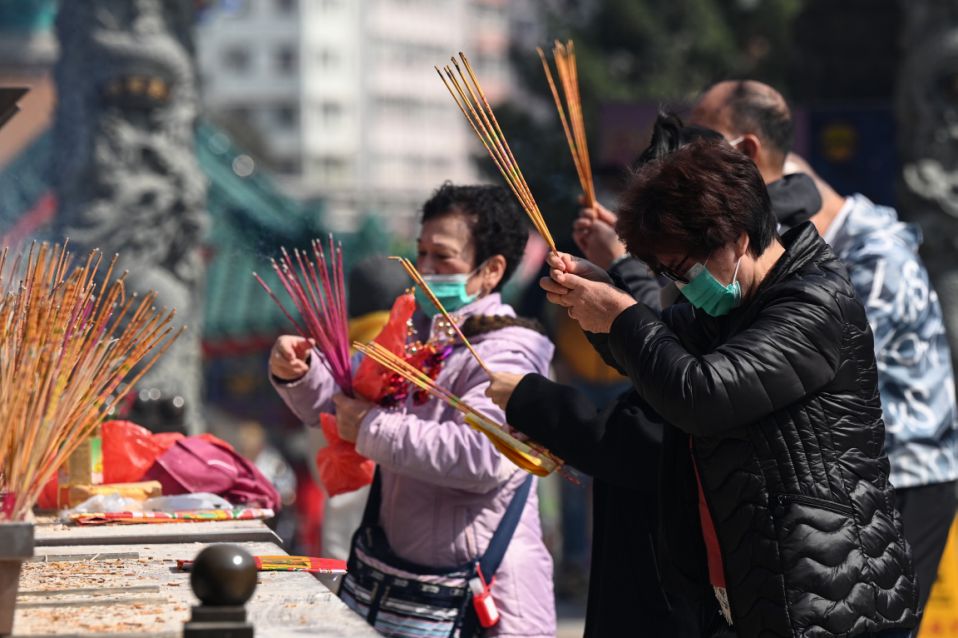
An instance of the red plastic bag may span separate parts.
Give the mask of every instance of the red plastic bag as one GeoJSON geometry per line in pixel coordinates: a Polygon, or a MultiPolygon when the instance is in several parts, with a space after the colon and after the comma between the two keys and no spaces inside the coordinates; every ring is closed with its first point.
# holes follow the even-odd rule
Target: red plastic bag
{"type": "MultiPolygon", "coordinates": [[[[407,325],[416,308],[415,297],[411,294],[399,295],[393,304],[388,321],[374,341],[385,348],[400,356],[404,356],[407,336],[407,325]]],[[[358,395],[370,401],[378,402],[382,397],[387,375],[381,366],[369,358],[363,358],[354,374],[353,388],[358,395]]]]}
{"type": "MultiPolygon", "coordinates": [[[[101,426],[103,462],[103,480],[105,484],[136,482],[140,481],[158,457],[178,440],[185,437],[179,433],[167,433],[155,434],[143,427],[129,421],[114,420],[105,422],[101,426]]],[[[38,501],[38,506],[43,509],[55,509],[57,504],[58,478],[56,474],[45,486],[38,501]]]]}
{"type": "MultiPolygon", "coordinates": [[[[174,432],[154,433],[130,421],[114,420],[105,422],[101,426],[103,461],[103,482],[107,484],[135,482],[140,482],[159,457],[179,441],[186,438],[183,434],[174,432]]],[[[38,506],[43,509],[55,509],[57,505],[58,478],[56,474],[45,486],[38,501],[38,506]]],[[[224,441],[208,434],[203,434],[196,437],[227,448],[232,452],[232,447],[224,441]]]]}
{"type": "Polygon", "coordinates": [[[145,428],[129,421],[108,421],[101,426],[103,443],[104,482],[108,484],[117,483],[138,482],[153,464],[158,456],[183,435],[173,437],[168,434],[162,439],[145,428]]]}
{"type": "Polygon", "coordinates": [[[343,440],[339,437],[335,415],[325,413],[320,415],[322,430],[329,444],[317,453],[316,460],[321,481],[326,492],[331,496],[351,492],[370,484],[373,478],[375,464],[358,453],[352,443],[343,440]]]}

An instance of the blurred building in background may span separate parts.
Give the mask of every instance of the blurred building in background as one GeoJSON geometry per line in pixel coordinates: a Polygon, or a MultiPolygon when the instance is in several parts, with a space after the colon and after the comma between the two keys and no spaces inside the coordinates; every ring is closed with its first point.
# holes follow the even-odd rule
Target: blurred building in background
{"type": "Polygon", "coordinates": [[[58,50],[57,41],[52,29],[58,7],[57,0],[32,0],[28,2],[18,2],[3,0],[0,4],[0,70],[0,77],[11,75],[37,75],[45,73],[56,59],[58,50]]]}
{"type": "Polygon", "coordinates": [[[479,178],[471,155],[477,151],[473,137],[432,67],[443,63],[460,50],[467,53],[491,102],[498,102],[510,91],[511,75],[508,61],[512,7],[506,0],[235,0],[223,3],[198,28],[196,43],[206,111],[235,136],[246,134],[245,146],[257,151],[293,192],[305,198],[319,197],[327,201],[328,223],[337,230],[353,230],[366,213],[382,216],[393,231],[408,237],[414,228],[418,206],[442,180],[473,181],[479,178]]]}

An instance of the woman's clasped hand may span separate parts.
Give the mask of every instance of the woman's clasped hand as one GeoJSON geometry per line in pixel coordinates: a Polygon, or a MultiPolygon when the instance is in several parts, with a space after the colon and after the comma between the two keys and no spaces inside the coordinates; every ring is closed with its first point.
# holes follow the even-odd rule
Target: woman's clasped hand
{"type": "Polygon", "coordinates": [[[547,256],[547,262],[550,268],[549,276],[540,279],[540,286],[546,291],[548,301],[566,308],[570,317],[579,323],[583,330],[595,333],[608,333],[612,323],[621,312],[636,303],[635,299],[623,291],[615,287],[606,271],[586,260],[575,258],[566,253],[553,253],[547,256]]]}

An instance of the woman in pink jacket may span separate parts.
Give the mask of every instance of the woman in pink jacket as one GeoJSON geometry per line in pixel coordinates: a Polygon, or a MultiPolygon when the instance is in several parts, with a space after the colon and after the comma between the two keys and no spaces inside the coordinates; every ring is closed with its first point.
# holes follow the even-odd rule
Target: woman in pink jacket
{"type": "MultiPolygon", "coordinates": [[[[278,338],[270,357],[271,377],[279,395],[307,425],[318,426],[320,413],[335,410],[341,437],[355,442],[359,453],[377,463],[381,482],[381,503],[378,522],[394,554],[403,560],[426,566],[460,565],[478,559],[484,552],[510,501],[528,476],[498,452],[487,438],[465,424],[461,414],[436,399],[416,403],[411,397],[395,408],[388,409],[341,395],[316,354],[301,337],[285,336],[278,338]]],[[[489,368],[496,371],[546,374],[554,346],[530,322],[517,318],[512,308],[502,302],[499,291],[521,261],[528,234],[513,198],[504,188],[487,186],[454,186],[446,182],[423,207],[417,266],[446,308],[454,315],[489,368]]],[[[490,589],[501,618],[486,636],[555,636],[555,612],[552,585],[552,561],[543,542],[536,493],[533,484],[515,532],[490,589]]],[[[484,395],[490,379],[460,342],[454,340],[452,352],[444,361],[436,382],[497,421],[504,422],[504,413],[484,395]]],[[[449,337],[428,301],[420,301],[414,322],[420,340],[449,337]]]]}

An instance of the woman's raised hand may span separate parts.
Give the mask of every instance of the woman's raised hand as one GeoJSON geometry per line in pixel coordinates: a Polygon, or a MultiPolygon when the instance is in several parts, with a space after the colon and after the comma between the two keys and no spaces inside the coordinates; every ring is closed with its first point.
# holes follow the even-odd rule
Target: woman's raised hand
{"type": "Polygon", "coordinates": [[[585,259],[578,258],[566,253],[561,252],[559,253],[549,253],[546,258],[546,262],[550,268],[550,278],[554,279],[553,274],[558,272],[565,273],[571,273],[592,281],[613,283],[607,272],[599,266],[585,259]]]}
{"type": "Polygon", "coordinates": [[[598,281],[588,279],[578,274],[553,269],[550,273],[550,277],[543,278],[540,282],[541,287],[546,291],[548,300],[567,309],[569,316],[578,322],[583,330],[595,333],[608,333],[614,320],[622,311],[636,303],[632,297],[614,286],[608,280],[598,281]]]}
{"type": "Polygon", "coordinates": [[[341,439],[353,443],[357,442],[360,426],[367,413],[377,405],[361,398],[352,398],[340,393],[333,396],[333,401],[336,408],[336,417],[338,433],[341,439]]]}
{"type": "Polygon", "coordinates": [[[505,411],[510,398],[516,387],[525,375],[521,374],[502,372],[495,372],[491,374],[491,382],[485,392],[486,396],[490,398],[499,408],[505,411]]]}
{"type": "Polygon", "coordinates": [[[271,350],[269,361],[269,370],[272,375],[285,381],[292,381],[303,377],[309,369],[310,361],[310,353],[314,345],[313,340],[294,335],[281,335],[275,342],[271,350]]]}
{"type": "Polygon", "coordinates": [[[551,302],[559,305],[568,306],[560,300],[572,290],[562,277],[566,275],[573,275],[578,279],[611,285],[612,281],[607,272],[589,261],[571,256],[567,253],[549,253],[546,258],[546,262],[550,269],[549,276],[540,279],[540,286],[547,294],[547,299],[551,302]]]}

